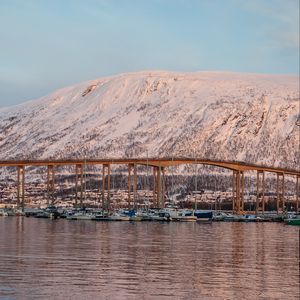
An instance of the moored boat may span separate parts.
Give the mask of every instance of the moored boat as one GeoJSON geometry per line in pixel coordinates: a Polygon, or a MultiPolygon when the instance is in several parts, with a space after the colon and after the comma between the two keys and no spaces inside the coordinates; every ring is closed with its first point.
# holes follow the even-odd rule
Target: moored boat
{"type": "Polygon", "coordinates": [[[288,225],[296,225],[300,226],[300,219],[288,219],[290,220],[285,220],[285,223],[288,225]]]}
{"type": "Polygon", "coordinates": [[[189,222],[193,222],[197,221],[197,216],[194,215],[192,211],[180,210],[181,211],[177,211],[177,213],[173,215],[171,215],[172,221],[189,222]]]}
{"type": "Polygon", "coordinates": [[[203,210],[205,211],[196,210],[195,212],[194,210],[194,216],[198,217],[197,218],[196,221],[199,223],[211,223],[213,218],[213,212],[211,211],[207,211],[203,210]]]}
{"type": "Polygon", "coordinates": [[[300,216],[296,217],[294,217],[285,219],[284,222],[285,224],[290,225],[295,225],[300,226],[300,216]]]}
{"type": "Polygon", "coordinates": [[[90,220],[97,221],[111,221],[111,220],[108,215],[98,214],[97,214],[90,220]]]}
{"type": "Polygon", "coordinates": [[[94,213],[90,210],[84,209],[79,209],[79,210],[72,212],[68,212],[66,215],[66,219],[69,220],[90,220],[94,217],[94,213]]]}
{"type": "Polygon", "coordinates": [[[167,222],[171,221],[171,218],[169,213],[165,212],[158,212],[158,213],[151,215],[152,222],[153,221],[158,221],[162,222],[167,221],[167,222]]]}
{"type": "Polygon", "coordinates": [[[3,217],[8,216],[8,213],[3,209],[1,209],[0,212],[0,216],[5,216],[3,217]]]}
{"type": "Polygon", "coordinates": [[[50,213],[45,211],[40,211],[42,212],[39,212],[33,217],[38,218],[50,218],[50,213]]]}
{"type": "Polygon", "coordinates": [[[224,220],[227,215],[226,213],[222,212],[215,212],[213,215],[212,220],[215,221],[224,221],[224,220]]]}
{"type": "Polygon", "coordinates": [[[130,219],[130,217],[128,216],[116,213],[110,216],[108,216],[108,219],[111,221],[129,221],[130,219]]]}

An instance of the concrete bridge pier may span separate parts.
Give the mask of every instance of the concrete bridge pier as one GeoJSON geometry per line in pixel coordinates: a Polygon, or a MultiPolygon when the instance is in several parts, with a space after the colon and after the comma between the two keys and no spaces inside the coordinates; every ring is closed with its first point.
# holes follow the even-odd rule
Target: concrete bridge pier
{"type": "Polygon", "coordinates": [[[165,168],[163,167],[161,168],[162,172],[162,200],[161,198],[162,202],[162,208],[166,207],[165,206],[165,185],[166,187],[165,182],[165,168]]]}
{"type": "Polygon", "coordinates": [[[161,208],[162,203],[161,198],[162,198],[161,195],[162,186],[161,177],[161,167],[159,167],[161,166],[157,167],[157,202],[158,206],[156,207],[161,208]]]}
{"type": "Polygon", "coordinates": [[[80,201],[80,207],[83,207],[83,165],[81,164],[76,164],[75,171],[76,176],[75,177],[75,207],[78,208],[78,200],[80,201]],[[80,177],[80,198],[78,199],[78,187],[79,175],[80,177]]]}
{"type": "Polygon", "coordinates": [[[284,211],[285,207],[284,190],[284,183],[285,179],[284,177],[284,173],[277,173],[277,182],[276,186],[277,194],[277,214],[278,214],[284,211]]]}
{"type": "Polygon", "coordinates": [[[239,214],[244,211],[244,188],[245,182],[244,177],[244,173],[245,172],[237,170],[239,171],[233,171],[233,180],[232,184],[233,198],[232,209],[234,213],[239,214]]]}
{"type": "Polygon", "coordinates": [[[130,211],[131,207],[131,171],[133,166],[132,164],[128,164],[128,208],[130,211]]]}
{"type": "Polygon", "coordinates": [[[133,204],[135,211],[137,208],[137,165],[135,164],[133,164],[134,175],[133,178],[134,176],[133,187],[133,200],[134,204],[133,204]]]}
{"type": "Polygon", "coordinates": [[[153,206],[157,208],[163,208],[164,206],[164,198],[162,194],[163,194],[164,186],[162,181],[163,181],[164,172],[164,168],[160,166],[154,166],[153,169],[153,206]]]}
{"type": "Polygon", "coordinates": [[[233,171],[232,178],[232,212],[233,214],[236,210],[236,171],[233,171]]]}
{"type": "Polygon", "coordinates": [[[265,196],[264,198],[265,192],[265,175],[264,171],[257,171],[257,184],[256,203],[256,213],[257,215],[260,210],[264,215],[265,207],[265,196]],[[260,200],[260,194],[261,196],[261,201],[260,200]],[[260,175],[262,175],[262,179],[261,177],[260,175]],[[261,205],[260,206],[260,201],[261,203],[261,205]]]}
{"type": "Polygon", "coordinates": [[[22,209],[23,210],[24,210],[25,202],[25,166],[17,166],[17,207],[22,209]]]}
{"type": "Polygon", "coordinates": [[[107,167],[107,209],[110,210],[111,208],[110,198],[110,194],[111,182],[110,184],[111,178],[111,164],[108,164],[107,167]]]}
{"type": "Polygon", "coordinates": [[[299,187],[300,183],[300,176],[296,176],[296,212],[299,213],[299,199],[300,185],[299,187]]]}
{"type": "Polygon", "coordinates": [[[242,174],[241,181],[241,189],[242,187],[241,196],[241,209],[243,213],[244,211],[244,202],[245,186],[245,182],[244,171],[241,171],[241,176],[242,174]]]}
{"type": "Polygon", "coordinates": [[[55,177],[54,166],[52,165],[48,165],[47,168],[47,205],[49,205],[51,199],[51,205],[54,205],[54,200],[55,182],[55,177]]]}
{"type": "Polygon", "coordinates": [[[152,203],[153,207],[158,207],[156,194],[157,184],[157,167],[153,167],[153,201],[152,203]]]}
{"type": "Polygon", "coordinates": [[[109,211],[110,209],[110,178],[111,168],[110,164],[103,164],[102,169],[102,209],[105,210],[105,209],[109,211]],[[106,179],[107,176],[107,199],[107,201],[105,201],[106,180],[106,179]],[[107,170],[107,175],[106,174],[106,168],[107,170]]]}

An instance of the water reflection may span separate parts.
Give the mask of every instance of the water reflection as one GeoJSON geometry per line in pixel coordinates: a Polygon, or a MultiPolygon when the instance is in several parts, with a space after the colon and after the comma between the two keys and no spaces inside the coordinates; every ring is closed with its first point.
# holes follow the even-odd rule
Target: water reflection
{"type": "Polygon", "coordinates": [[[281,224],[227,223],[202,224],[188,223],[142,223],[116,222],[106,223],[86,221],[49,220],[29,218],[9,218],[0,218],[0,295],[16,298],[37,298],[145,299],[297,299],[299,295],[298,242],[298,228],[285,226],[281,224]]]}

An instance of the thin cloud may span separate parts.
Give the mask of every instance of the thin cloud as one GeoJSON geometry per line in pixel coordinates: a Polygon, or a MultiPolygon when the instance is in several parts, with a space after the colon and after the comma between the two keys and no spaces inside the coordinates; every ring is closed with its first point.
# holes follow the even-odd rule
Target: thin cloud
{"type": "Polygon", "coordinates": [[[256,13],[271,20],[265,29],[265,34],[271,38],[274,45],[276,46],[292,52],[299,53],[299,0],[256,0],[246,1],[236,0],[235,2],[240,5],[245,9],[256,13]]]}

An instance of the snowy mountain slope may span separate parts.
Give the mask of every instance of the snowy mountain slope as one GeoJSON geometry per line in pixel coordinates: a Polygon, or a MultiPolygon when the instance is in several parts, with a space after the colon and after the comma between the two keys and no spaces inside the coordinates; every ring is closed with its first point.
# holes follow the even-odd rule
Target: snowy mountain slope
{"type": "Polygon", "coordinates": [[[178,73],[164,72],[141,72],[120,75],[87,82],[59,90],[40,99],[28,102],[21,105],[0,110],[0,159],[30,158],[35,159],[77,157],[111,157],[146,156],[147,149],[150,156],[191,156],[195,150],[197,157],[246,161],[256,163],[295,168],[300,166],[299,139],[299,128],[295,125],[298,112],[299,86],[299,77],[293,76],[246,74],[219,72],[178,73]]]}

